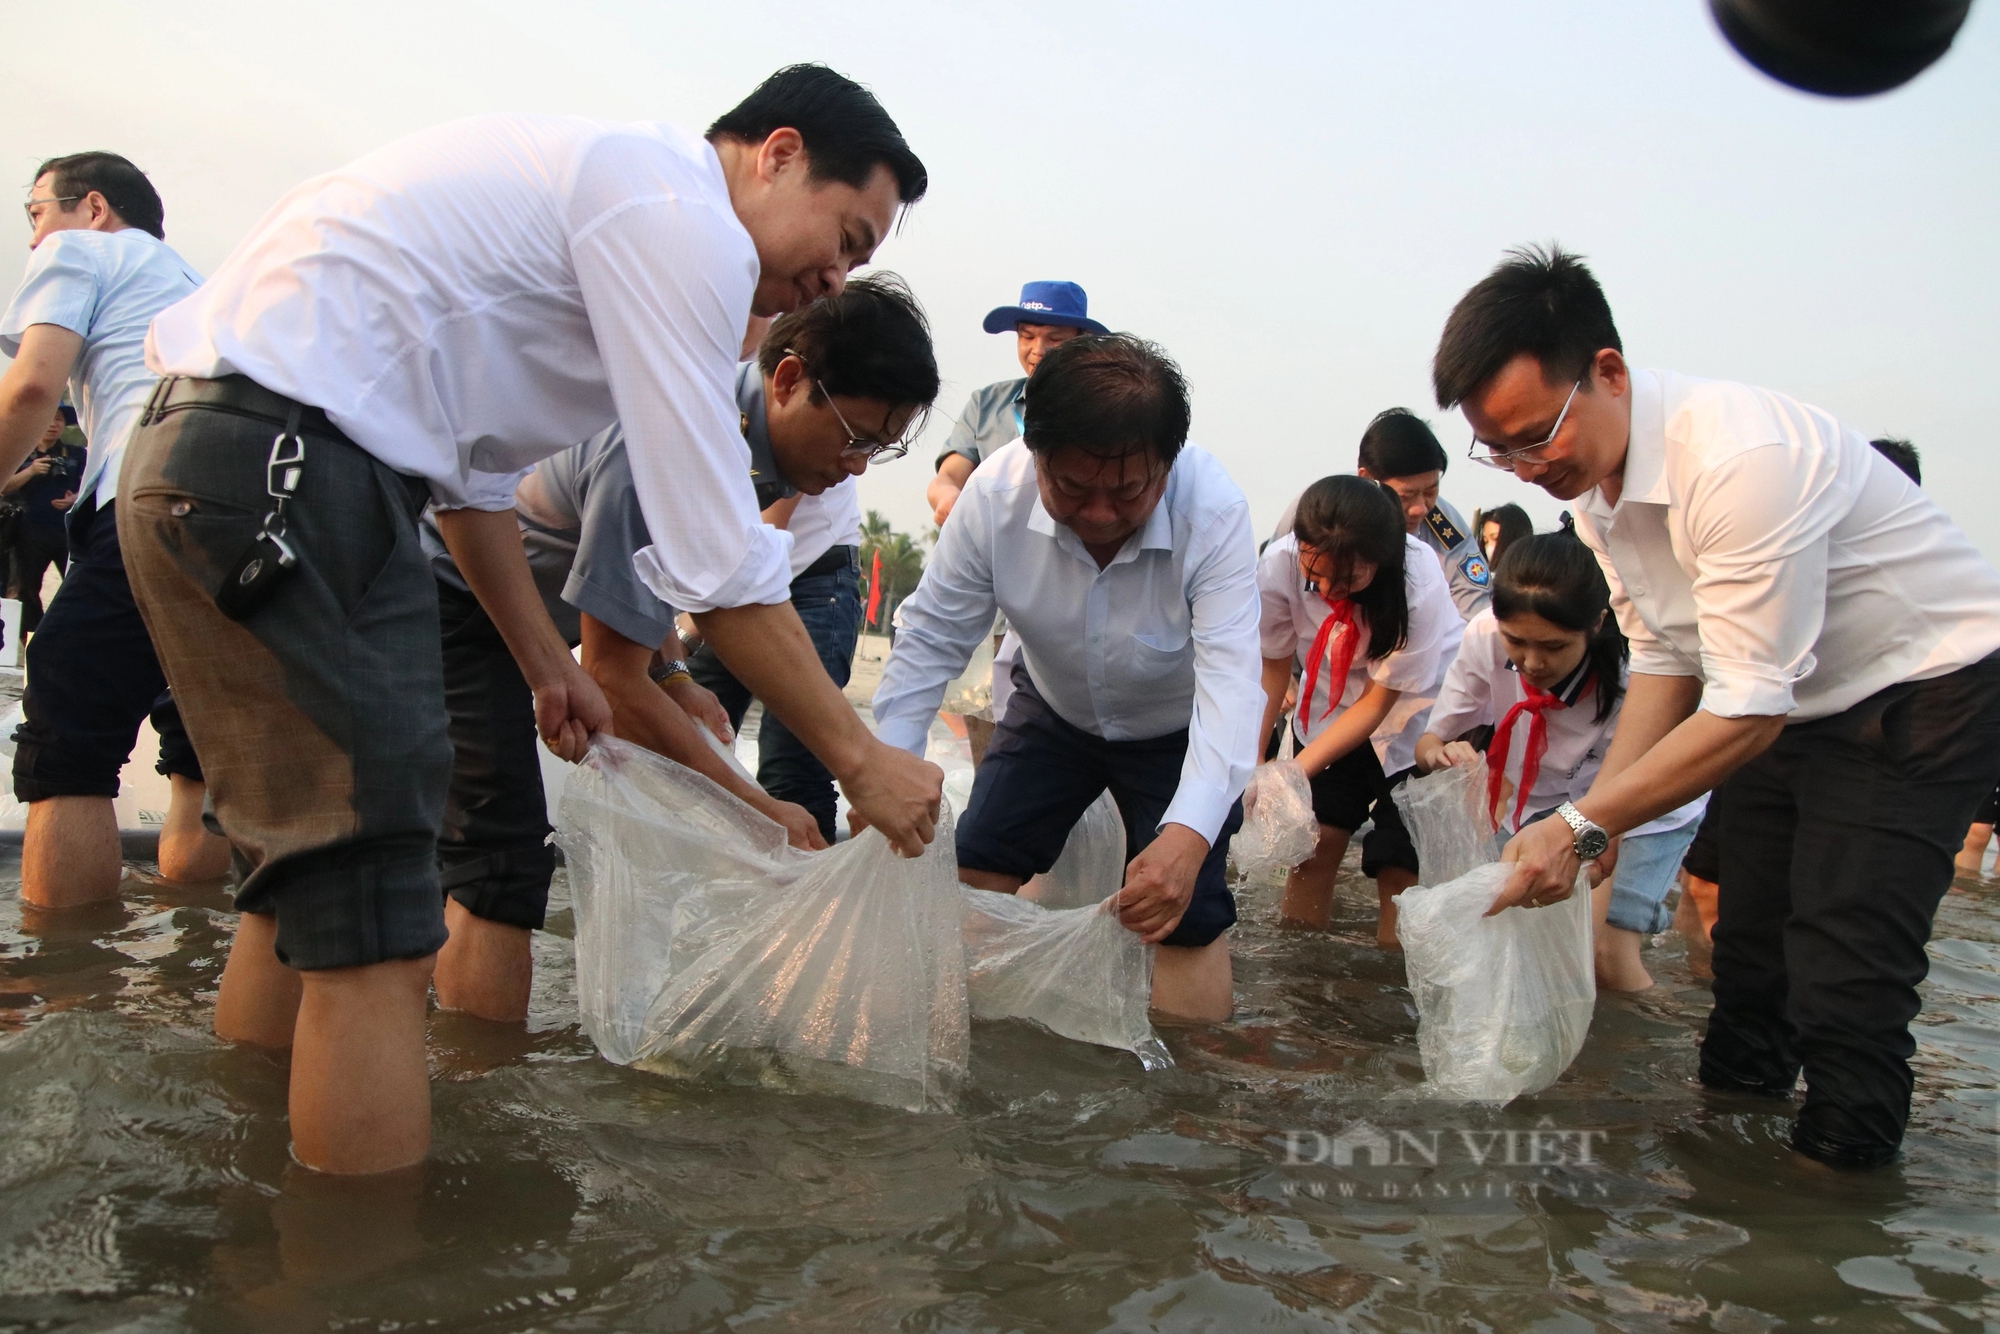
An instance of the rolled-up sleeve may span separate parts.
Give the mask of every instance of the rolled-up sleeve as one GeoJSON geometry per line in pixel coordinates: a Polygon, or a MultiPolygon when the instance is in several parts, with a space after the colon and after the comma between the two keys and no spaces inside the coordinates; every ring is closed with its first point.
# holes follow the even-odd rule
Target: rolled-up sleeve
{"type": "MultiPolygon", "coordinates": [[[[789,600],[789,535],[761,523],[733,390],[737,359],[759,268],[736,219],[720,217],[707,203],[664,192],[632,195],[580,226],[571,241],[572,260],[619,419],[625,429],[633,477],[652,543],[635,557],[635,570],[663,601],[690,612],[789,600]]],[[[591,152],[579,172],[630,173],[609,144],[591,152]]],[[[578,195],[601,198],[616,191],[579,184],[578,195]]]]}
{"type": "Polygon", "coordinates": [[[1793,685],[1814,669],[1813,648],[1825,620],[1829,532],[1838,516],[1832,462],[1805,465],[1791,449],[1775,444],[1748,449],[1700,473],[1685,505],[1684,522],[1697,567],[1692,586],[1702,647],[1703,711],[1723,718],[1789,715],[1796,707],[1793,685]]]}
{"type": "Polygon", "coordinates": [[[81,335],[88,335],[100,294],[101,280],[94,252],[68,239],[73,233],[56,232],[31,251],[23,277],[0,321],[0,351],[11,357],[18,355],[22,336],[28,328],[38,324],[56,325],[81,335]]]}
{"type": "Polygon", "coordinates": [[[898,609],[899,629],[871,707],[879,740],[922,757],[931,727],[950,682],[964,671],[979,643],[991,632],[997,607],[991,568],[992,518],[976,486],[969,492],[943,529],[917,589],[898,609]]]}
{"type": "Polygon", "coordinates": [[[1258,556],[1246,502],[1226,508],[1190,545],[1201,554],[1188,562],[1187,591],[1190,603],[1195,674],[1194,708],[1179,786],[1160,823],[1182,823],[1213,844],[1254,769],[1262,740],[1258,735],[1265,703],[1261,674],[1258,556]]]}

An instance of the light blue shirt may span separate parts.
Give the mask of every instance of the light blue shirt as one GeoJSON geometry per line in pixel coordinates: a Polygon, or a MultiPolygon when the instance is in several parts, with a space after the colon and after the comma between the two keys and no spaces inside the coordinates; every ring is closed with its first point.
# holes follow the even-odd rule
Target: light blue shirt
{"type": "Polygon", "coordinates": [[[100,510],[114,500],[124,445],[159,377],[145,366],[144,341],[153,316],[196,290],[203,280],[174,250],[145,231],[129,227],[116,232],[60,231],[47,236],[32,252],[22,280],[0,322],[0,350],[17,356],[22,335],[32,324],[56,325],[81,335],[84,344],[71,374],[70,390],[89,449],[88,470],[78,486],[79,503],[94,494],[100,510]]]}
{"type": "Polygon", "coordinates": [[[1040,501],[1033,455],[1017,440],[991,455],[971,476],[917,589],[900,610],[901,628],[872,705],[878,737],[920,756],[948,683],[962,672],[1001,608],[1021,640],[1023,660],[1036,689],[1060,717],[1088,733],[1113,741],[1151,739],[1187,729],[1190,737],[1177,792],[1160,823],[1182,823],[1213,843],[1257,761],[1263,707],[1255,541],[1246,500],[1218,460],[1191,443],[1177,455],[1164,494],[1146,523],[1102,570],[1070,529],[1055,522],[1040,501]]]}

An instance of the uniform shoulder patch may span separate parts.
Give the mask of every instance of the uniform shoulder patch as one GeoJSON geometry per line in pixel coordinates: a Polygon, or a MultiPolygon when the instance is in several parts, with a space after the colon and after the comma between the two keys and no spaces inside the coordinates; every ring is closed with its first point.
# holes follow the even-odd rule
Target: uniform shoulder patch
{"type": "Polygon", "coordinates": [[[1426,522],[1435,537],[1447,551],[1466,542],[1468,537],[1446,516],[1441,506],[1433,506],[1426,517],[1426,522]]]}
{"type": "Polygon", "coordinates": [[[1465,557],[1460,564],[1460,570],[1470,582],[1482,588],[1487,587],[1490,581],[1490,573],[1486,562],[1481,556],[1474,554],[1465,557]]]}

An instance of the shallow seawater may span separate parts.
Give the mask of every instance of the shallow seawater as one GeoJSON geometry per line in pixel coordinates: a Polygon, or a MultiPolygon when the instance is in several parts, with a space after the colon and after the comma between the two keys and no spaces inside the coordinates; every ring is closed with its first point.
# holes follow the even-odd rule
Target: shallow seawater
{"type": "Polygon", "coordinates": [[[1414,1022],[1398,959],[1374,948],[1372,893],[1348,883],[1331,935],[1277,932],[1270,889],[1246,891],[1236,943],[1239,1017],[1230,1026],[1165,1029],[1177,1069],[1145,1076],[1133,1058],[1009,1024],[974,1028],[972,1083],[955,1115],[913,1115],[829,1098],[697,1087],[605,1064],[576,1030],[566,890],[538,949],[534,1012],[525,1034],[442,1014],[431,1021],[437,1149],[426,1169],[386,1184],[316,1180],[288,1165],[283,1062],[216,1042],[209,1013],[235,919],[223,890],[166,887],[134,866],[125,904],[48,923],[24,919],[15,889],[0,890],[0,1330],[1311,1330],[1990,1329],[2000,1325],[2000,1099],[2000,890],[1967,884],[1940,912],[1920,1033],[1918,1102],[1904,1160],[1875,1174],[1825,1174],[1792,1158],[1787,1104],[1700,1094],[1690,1083],[1709,994],[1673,935],[1649,952],[1660,985],[1643,996],[1602,998],[1585,1052],[1554,1090],[1499,1112],[1418,1102],[1414,1022]],[[1356,1144],[1387,1141],[1386,1164],[1356,1144]]]}

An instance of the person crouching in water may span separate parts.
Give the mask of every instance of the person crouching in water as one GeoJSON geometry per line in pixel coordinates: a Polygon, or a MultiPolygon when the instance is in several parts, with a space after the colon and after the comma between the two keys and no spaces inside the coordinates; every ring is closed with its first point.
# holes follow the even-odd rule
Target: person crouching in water
{"type": "MultiPolygon", "coordinates": [[[[1425,772],[1476,762],[1479,752],[1463,735],[1489,726],[1487,807],[1499,831],[1509,836],[1589,792],[1618,724],[1628,671],[1628,645],[1610,611],[1610,590],[1593,553],[1567,529],[1519,539],[1507,547],[1493,578],[1492,607],[1472,619],[1417,749],[1417,766],[1425,772]]],[[[1644,938],[1666,929],[1672,917],[1665,900],[1708,803],[1705,795],[1623,835],[1611,873],[1593,892],[1596,972],[1601,988],[1636,992],[1654,984],[1640,957],[1644,938]]]]}
{"type": "Polygon", "coordinates": [[[1162,348],[1123,334],[1075,338],[1043,356],[1026,386],[1023,439],[1002,447],[970,474],[915,594],[902,606],[903,625],[872,704],[879,738],[920,755],[949,682],[962,672],[1001,608],[1022,645],[1009,696],[955,834],[960,879],[977,888],[1010,893],[1054,864],[1074,824],[1108,788],[1120,810],[1132,856],[1115,904],[1121,923],[1157,949],[1152,1004],[1166,1015],[1219,1022],[1230,1015],[1232,976],[1225,933],[1237,918],[1224,863],[1259,747],[1254,538],[1246,500],[1217,458],[1186,440],[1190,413],[1185,381],[1162,348]]]}
{"type": "Polygon", "coordinates": [[[1372,817],[1375,826],[1363,841],[1362,869],[1378,883],[1378,944],[1397,947],[1394,897],[1418,881],[1417,854],[1390,795],[1390,784],[1371,738],[1403,694],[1432,687],[1460,618],[1437,559],[1408,532],[1395,497],[1375,481],[1342,475],[1316,481],[1299,499],[1293,531],[1268,544],[1258,568],[1265,707],[1262,736],[1269,736],[1283,707],[1296,658],[1303,672],[1293,726],[1296,761],[1310,782],[1319,830],[1315,854],[1287,877],[1280,917],[1287,923],[1321,929],[1328,926],[1336,876],[1353,832],[1372,817]]]}

